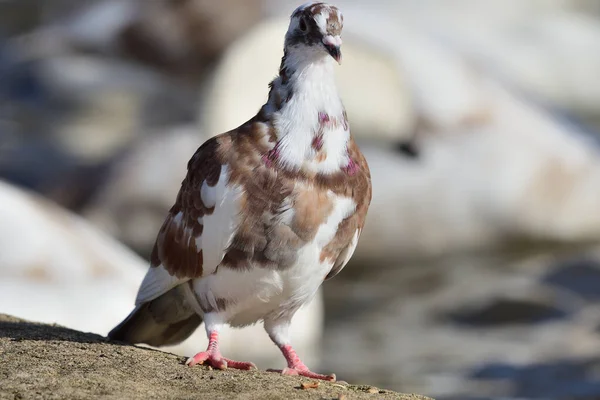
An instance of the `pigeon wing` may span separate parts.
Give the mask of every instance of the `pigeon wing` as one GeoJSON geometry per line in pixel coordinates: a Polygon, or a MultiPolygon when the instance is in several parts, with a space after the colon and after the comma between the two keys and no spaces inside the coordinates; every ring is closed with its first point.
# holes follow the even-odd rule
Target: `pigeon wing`
{"type": "Polygon", "coordinates": [[[236,232],[240,210],[239,203],[241,192],[241,187],[229,184],[229,165],[224,162],[219,150],[219,137],[215,137],[204,143],[196,152],[188,164],[188,170],[176,200],[158,234],[151,256],[151,265],[140,287],[136,300],[136,305],[152,300],[181,284],[189,280],[212,274],[221,262],[228,247],[236,232]]]}

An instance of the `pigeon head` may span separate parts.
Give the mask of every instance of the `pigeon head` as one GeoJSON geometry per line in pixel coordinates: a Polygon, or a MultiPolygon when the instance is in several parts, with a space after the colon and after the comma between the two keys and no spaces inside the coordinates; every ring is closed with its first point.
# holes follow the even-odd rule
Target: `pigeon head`
{"type": "Polygon", "coordinates": [[[343,16],[337,7],[321,2],[312,2],[301,5],[292,14],[289,28],[285,38],[285,46],[288,51],[294,50],[305,53],[307,57],[331,56],[339,63],[341,63],[341,53],[340,48],[342,43],[341,34],[343,26],[343,16]]]}

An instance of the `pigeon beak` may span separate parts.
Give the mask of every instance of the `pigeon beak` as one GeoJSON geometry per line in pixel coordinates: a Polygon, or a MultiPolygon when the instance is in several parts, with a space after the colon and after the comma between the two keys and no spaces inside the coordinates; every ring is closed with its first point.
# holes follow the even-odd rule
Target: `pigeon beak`
{"type": "Polygon", "coordinates": [[[323,43],[325,48],[330,55],[341,65],[341,59],[342,57],[340,49],[342,42],[341,36],[336,36],[326,35],[323,39],[323,43]]]}

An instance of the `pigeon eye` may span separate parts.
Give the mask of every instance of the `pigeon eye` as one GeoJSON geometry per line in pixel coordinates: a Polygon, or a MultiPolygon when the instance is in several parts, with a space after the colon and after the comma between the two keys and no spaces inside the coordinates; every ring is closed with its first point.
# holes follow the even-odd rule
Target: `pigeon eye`
{"type": "Polygon", "coordinates": [[[299,23],[299,27],[302,32],[306,32],[307,30],[307,26],[306,22],[304,18],[302,18],[299,23]]]}

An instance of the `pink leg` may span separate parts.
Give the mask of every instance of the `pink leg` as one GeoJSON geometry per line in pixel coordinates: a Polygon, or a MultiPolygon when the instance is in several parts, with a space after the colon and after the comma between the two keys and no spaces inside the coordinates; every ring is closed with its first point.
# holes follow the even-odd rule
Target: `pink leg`
{"type": "Polygon", "coordinates": [[[212,366],[213,368],[220,369],[232,368],[245,370],[256,369],[255,363],[235,361],[221,356],[218,344],[218,331],[211,331],[209,338],[209,343],[206,351],[201,352],[190,358],[186,361],[186,365],[191,366],[198,364],[204,364],[212,366]]]}
{"type": "Polygon", "coordinates": [[[328,375],[318,374],[311,371],[308,368],[300,359],[295,351],[290,344],[279,346],[287,362],[288,367],[282,370],[269,370],[271,371],[280,372],[284,375],[297,375],[304,376],[309,378],[316,379],[331,381],[337,380],[335,374],[328,375]]]}

